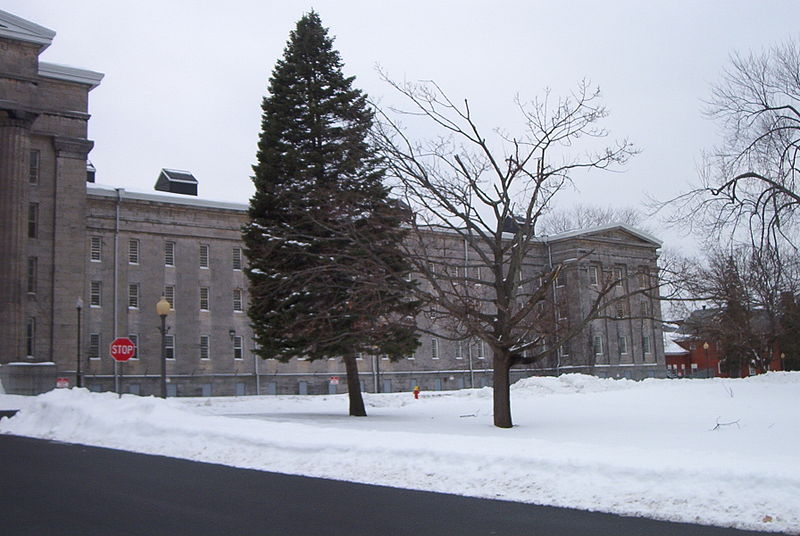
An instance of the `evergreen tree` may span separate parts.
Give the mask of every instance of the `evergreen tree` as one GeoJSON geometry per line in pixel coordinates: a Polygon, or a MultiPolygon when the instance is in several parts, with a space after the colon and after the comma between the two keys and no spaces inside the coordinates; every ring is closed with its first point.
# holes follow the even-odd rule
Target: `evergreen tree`
{"type": "Polygon", "coordinates": [[[352,87],[353,78],[342,75],[342,62],[318,16],[314,11],[300,18],[270,79],[269,92],[262,102],[262,126],[253,178],[256,190],[249,207],[250,222],[243,228],[251,293],[250,314],[260,357],[287,361],[293,358],[315,359],[341,357],[346,366],[351,415],[366,415],[360,388],[356,357],[358,352],[387,354],[393,360],[412,354],[416,344],[414,320],[417,304],[409,299],[408,266],[398,247],[405,236],[401,226],[407,214],[400,203],[391,199],[384,184],[381,163],[366,140],[374,118],[363,93],[352,87]]]}

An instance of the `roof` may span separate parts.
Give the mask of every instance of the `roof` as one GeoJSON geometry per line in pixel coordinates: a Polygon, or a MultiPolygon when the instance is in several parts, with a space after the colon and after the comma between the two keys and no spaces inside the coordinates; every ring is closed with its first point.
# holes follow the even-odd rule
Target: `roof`
{"type": "Polygon", "coordinates": [[[40,46],[40,52],[44,50],[51,44],[56,32],[7,12],[0,10],[0,36],[9,39],[28,42],[36,44],[40,46]]]}
{"type": "Polygon", "coordinates": [[[679,345],[676,341],[680,336],[679,334],[672,332],[663,332],[664,347],[664,351],[665,355],[688,355],[690,352],[684,348],[679,345]]]}
{"type": "Polygon", "coordinates": [[[248,204],[226,202],[203,199],[191,196],[166,192],[153,193],[149,192],[144,192],[91,183],[87,183],[87,194],[99,197],[110,197],[115,198],[119,195],[124,199],[129,199],[141,201],[207,208],[237,211],[238,212],[246,212],[248,209],[248,204]]]}
{"type": "Polygon", "coordinates": [[[554,235],[536,237],[544,242],[549,242],[591,234],[599,233],[612,230],[623,230],[657,247],[662,247],[662,241],[647,233],[631,226],[625,223],[615,223],[610,223],[585,229],[576,230],[559,233],[554,235]]]}

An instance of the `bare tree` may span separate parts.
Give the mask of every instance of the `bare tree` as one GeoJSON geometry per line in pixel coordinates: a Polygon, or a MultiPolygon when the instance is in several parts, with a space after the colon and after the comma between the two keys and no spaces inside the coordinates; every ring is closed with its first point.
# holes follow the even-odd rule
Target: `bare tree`
{"type": "Polygon", "coordinates": [[[616,300],[611,279],[600,287],[588,318],[564,326],[552,312],[552,286],[563,270],[564,264],[536,266],[532,263],[539,220],[556,195],[572,181],[571,175],[578,170],[615,168],[625,163],[635,150],[627,139],[599,149],[597,140],[608,135],[598,124],[608,113],[600,103],[600,92],[583,81],[570,97],[555,99],[549,94],[529,102],[516,101],[525,129],[518,137],[499,132],[487,139],[466,100],[457,105],[433,82],[401,84],[386,80],[407,99],[411,109],[378,111],[381,118],[374,133],[374,142],[385,158],[389,177],[396,179],[396,187],[417,216],[412,226],[417,239],[408,241],[407,255],[423,282],[416,290],[427,303],[430,332],[440,334],[443,322],[456,341],[480,340],[490,348],[493,360],[494,422],[497,427],[512,427],[508,370],[527,355],[532,362],[548,354],[546,345],[553,348],[575,336],[593,315],[598,315],[616,300]],[[425,120],[424,128],[437,127],[439,137],[421,141],[414,140],[399,119],[406,121],[425,120]]]}
{"type": "Polygon", "coordinates": [[[648,230],[642,227],[643,215],[636,209],[629,207],[605,207],[581,204],[575,204],[571,208],[562,210],[553,210],[543,215],[538,230],[540,234],[550,235],[568,231],[588,228],[613,223],[623,223],[642,230],[648,230]]]}
{"type": "Polygon", "coordinates": [[[749,365],[759,371],[766,371],[774,358],[778,342],[796,339],[791,331],[794,320],[788,317],[793,313],[794,298],[800,285],[797,261],[779,253],[774,247],[754,247],[750,245],[742,245],[726,250],[717,250],[710,252],[707,267],[697,267],[685,280],[689,294],[709,304],[709,308],[696,312],[688,318],[686,328],[689,333],[702,338],[720,340],[723,353],[722,366],[729,374],[739,376],[749,365]]]}
{"type": "Polygon", "coordinates": [[[713,86],[707,113],[721,125],[724,137],[720,146],[710,151],[705,157],[699,184],[689,192],[667,203],[678,207],[674,220],[698,227],[701,231],[715,234],[744,232],[747,240],[759,245],[786,242],[796,247],[797,213],[800,202],[798,157],[800,153],[800,43],[791,39],[760,54],[733,54],[721,80],[713,86]]]}

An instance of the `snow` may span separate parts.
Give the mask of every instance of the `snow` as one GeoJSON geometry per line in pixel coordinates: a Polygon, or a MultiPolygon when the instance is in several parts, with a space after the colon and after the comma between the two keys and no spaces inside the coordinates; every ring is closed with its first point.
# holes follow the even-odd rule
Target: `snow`
{"type": "Polygon", "coordinates": [[[0,395],[0,409],[21,409],[15,417],[0,420],[0,432],[220,463],[240,467],[353,481],[671,520],[779,532],[800,532],[800,465],[796,446],[800,444],[800,373],[772,373],[746,379],[611,380],[576,374],[521,380],[512,387],[513,430],[492,427],[490,389],[424,393],[415,401],[411,393],[365,394],[369,418],[347,417],[347,395],[159,399],[64,388],[35,397],[0,395]]]}

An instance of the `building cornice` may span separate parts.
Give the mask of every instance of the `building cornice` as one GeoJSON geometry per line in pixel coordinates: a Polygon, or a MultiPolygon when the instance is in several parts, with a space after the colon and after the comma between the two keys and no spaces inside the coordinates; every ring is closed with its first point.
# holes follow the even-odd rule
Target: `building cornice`
{"type": "Polygon", "coordinates": [[[51,44],[56,32],[7,12],[0,10],[0,36],[7,39],[32,43],[39,45],[39,52],[43,51],[51,44]]]}
{"type": "Polygon", "coordinates": [[[40,62],[38,73],[41,77],[66,81],[89,85],[91,90],[98,86],[105,75],[94,71],[59,64],[44,62],[40,62]]]}

